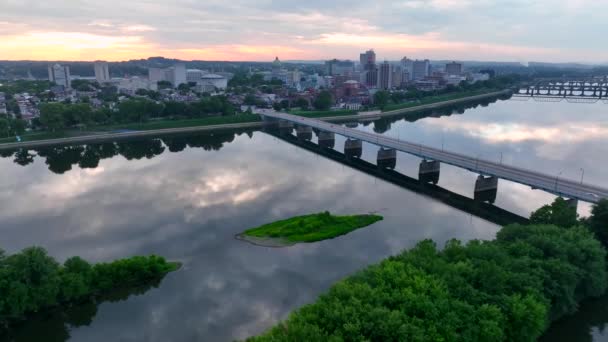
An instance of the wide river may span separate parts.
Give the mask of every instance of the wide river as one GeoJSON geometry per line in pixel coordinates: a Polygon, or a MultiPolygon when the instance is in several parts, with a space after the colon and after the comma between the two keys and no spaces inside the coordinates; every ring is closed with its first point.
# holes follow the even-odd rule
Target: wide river
{"type": "MultiPolygon", "coordinates": [[[[494,207],[472,202],[475,173],[442,164],[439,184],[426,192],[388,182],[382,174],[368,174],[261,131],[211,133],[99,145],[24,151],[0,159],[0,247],[10,254],[32,245],[42,246],[60,262],[75,254],[96,263],[136,255],[158,254],[184,263],[183,269],[168,275],[158,287],[106,301],[97,306],[76,307],[72,312],[41,315],[17,328],[12,339],[19,341],[230,341],[261,333],[299,307],[313,301],[339,279],[412,246],[422,239],[433,239],[441,247],[448,239],[492,239],[505,219],[528,217],[530,212],[554,199],[553,195],[501,179],[494,207]],[[258,247],[235,239],[234,235],[254,226],[280,219],[327,210],[339,214],[379,212],[386,220],[335,239],[285,248],[258,247]]],[[[510,100],[469,108],[453,108],[415,119],[393,118],[358,124],[357,128],[527,168],[555,175],[557,180],[568,178],[608,187],[608,104],[539,103],[510,100]]],[[[608,298],[584,304],[579,313],[554,325],[546,337],[547,341],[608,341],[604,327],[608,320],[608,298]]],[[[404,179],[417,178],[420,159],[399,152],[396,169],[404,179]]],[[[375,163],[377,147],[364,144],[363,159],[375,163]]],[[[337,135],[334,149],[342,153],[345,140],[337,135]]],[[[588,215],[590,206],[581,202],[578,213],[588,215]]]]}

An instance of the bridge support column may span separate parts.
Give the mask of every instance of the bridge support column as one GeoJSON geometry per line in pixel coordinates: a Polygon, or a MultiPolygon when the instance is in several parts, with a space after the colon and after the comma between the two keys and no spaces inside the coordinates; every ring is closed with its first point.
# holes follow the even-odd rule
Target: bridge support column
{"type": "Polygon", "coordinates": [[[382,168],[386,168],[393,169],[396,167],[396,159],[397,155],[395,149],[387,149],[381,148],[378,150],[377,157],[377,163],[378,167],[382,168]]]}
{"type": "Polygon", "coordinates": [[[294,126],[293,122],[288,121],[284,120],[280,120],[278,124],[280,134],[291,134],[293,130],[294,126]]]}
{"type": "Polygon", "coordinates": [[[278,128],[279,126],[279,120],[274,118],[263,115],[262,114],[263,127],[266,128],[278,128]]]}
{"type": "Polygon", "coordinates": [[[497,194],[498,182],[498,177],[484,177],[483,175],[479,175],[476,181],[475,186],[474,195],[474,199],[479,201],[493,203],[495,202],[497,194]]]}
{"type": "Polygon", "coordinates": [[[305,140],[310,141],[312,138],[312,131],[313,133],[312,127],[308,126],[303,126],[299,125],[296,129],[297,138],[301,140],[305,140]]]}
{"type": "Polygon", "coordinates": [[[348,139],[345,142],[344,150],[344,154],[345,154],[347,158],[361,158],[362,154],[362,141],[360,140],[348,139]]]}
{"type": "Polygon", "coordinates": [[[420,163],[419,172],[419,181],[423,183],[429,183],[431,182],[436,185],[438,183],[440,175],[440,165],[441,165],[439,161],[430,161],[424,160],[420,163]]]}
{"type": "Polygon", "coordinates": [[[318,136],[318,145],[323,148],[334,148],[335,144],[335,134],[332,132],[319,131],[318,136]]]}
{"type": "Polygon", "coordinates": [[[576,199],[570,198],[572,199],[567,199],[566,201],[570,207],[574,208],[576,210],[578,206],[578,200],[576,199]]]}

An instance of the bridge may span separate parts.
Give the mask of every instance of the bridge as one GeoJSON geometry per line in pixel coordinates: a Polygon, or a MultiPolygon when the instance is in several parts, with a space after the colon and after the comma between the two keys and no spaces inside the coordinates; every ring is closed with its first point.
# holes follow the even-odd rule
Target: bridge
{"type": "Polygon", "coordinates": [[[453,208],[478,217],[500,226],[516,223],[525,224],[529,222],[528,218],[516,214],[496,206],[492,204],[486,203],[478,198],[470,198],[433,184],[429,184],[425,182],[390,169],[379,168],[374,164],[359,158],[355,158],[351,155],[339,152],[333,149],[325,148],[306,139],[302,139],[302,133],[297,137],[291,134],[278,134],[268,130],[266,133],[293,145],[297,146],[310,152],[346,166],[392,184],[443,203],[453,208]]]}
{"type": "Polygon", "coordinates": [[[594,78],[596,79],[576,80],[542,80],[538,81],[533,84],[528,84],[520,87],[518,91],[514,93],[514,98],[525,99],[532,99],[543,102],[558,102],[564,100],[577,103],[594,103],[602,100],[608,104],[608,78],[594,78]]]}
{"type": "Polygon", "coordinates": [[[487,160],[411,142],[384,136],[318,120],[269,110],[259,110],[266,124],[277,124],[292,131],[294,123],[300,132],[312,135],[312,127],[319,130],[319,145],[324,146],[331,142],[329,147],[333,147],[335,139],[334,134],[342,135],[348,138],[345,147],[345,153],[349,150],[360,151],[362,142],[366,142],[379,146],[378,157],[378,164],[383,167],[394,168],[396,163],[396,150],[423,158],[420,168],[420,176],[432,176],[428,178],[434,183],[438,182],[440,165],[444,163],[466,169],[479,175],[475,185],[475,192],[497,191],[498,179],[503,179],[529,186],[533,189],[540,189],[556,195],[571,199],[575,203],[579,200],[595,204],[604,198],[608,198],[608,189],[563,178],[558,175],[551,175],[487,160]]]}

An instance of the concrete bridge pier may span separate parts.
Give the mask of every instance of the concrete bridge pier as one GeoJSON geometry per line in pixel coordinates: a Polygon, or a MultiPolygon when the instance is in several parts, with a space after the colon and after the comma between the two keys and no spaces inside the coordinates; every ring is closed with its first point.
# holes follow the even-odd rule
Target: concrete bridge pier
{"type": "Polygon", "coordinates": [[[419,181],[423,183],[432,183],[436,185],[438,183],[440,175],[440,165],[441,165],[439,161],[430,161],[424,160],[420,163],[419,172],[419,181]]]}
{"type": "Polygon", "coordinates": [[[486,177],[482,175],[479,175],[476,181],[475,186],[474,195],[474,199],[478,201],[485,202],[494,203],[497,195],[498,181],[498,177],[486,177]]]}
{"type": "Polygon", "coordinates": [[[274,118],[263,115],[262,116],[263,127],[265,128],[276,129],[279,127],[279,120],[274,118]]]}
{"type": "Polygon", "coordinates": [[[280,120],[278,124],[278,126],[280,134],[291,134],[293,130],[294,126],[294,123],[290,121],[282,120],[280,120]]]}
{"type": "Polygon", "coordinates": [[[578,207],[578,200],[573,198],[569,199],[566,200],[566,201],[570,207],[574,208],[576,210],[578,207]]]}
{"type": "Polygon", "coordinates": [[[334,148],[335,144],[335,134],[332,132],[319,131],[318,136],[318,145],[323,148],[330,148],[328,149],[334,148]]]}
{"type": "Polygon", "coordinates": [[[378,151],[377,156],[377,163],[378,167],[382,168],[386,168],[393,169],[396,167],[396,160],[397,156],[396,151],[395,149],[385,149],[381,147],[378,151]]]}
{"type": "Polygon", "coordinates": [[[347,158],[361,158],[362,154],[362,140],[348,139],[345,142],[344,150],[344,154],[345,154],[347,158]]]}
{"type": "Polygon", "coordinates": [[[298,139],[303,140],[309,141],[312,139],[313,131],[311,126],[306,126],[298,125],[296,129],[296,134],[298,139]]]}

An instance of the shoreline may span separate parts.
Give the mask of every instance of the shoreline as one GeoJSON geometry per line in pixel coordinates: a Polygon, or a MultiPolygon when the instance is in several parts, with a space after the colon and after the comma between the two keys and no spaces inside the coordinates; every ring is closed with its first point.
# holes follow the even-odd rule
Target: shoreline
{"type": "MultiPolygon", "coordinates": [[[[246,128],[258,128],[263,127],[263,122],[257,121],[255,122],[249,122],[226,124],[159,129],[116,133],[103,133],[72,137],[9,143],[0,143],[0,150],[9,150],[21,148],[34,148],[47,146],[102,142],[141,137],[146,137],[170,134],[188,133],[246,128]]],[[[337,122],[367,120],[400,115],[425,110],[438,108],[464,102],[473,101],[508,94],[510,90],[499,91],[466,97],[422,105],[409,107],[385,112],[325,117],[316,119],[331,122],[337,122]]]]}
{"type": "Polygon", "coordinates": [[[278,238],[261,238],[250,236],[241,233],[234,236],[235,240],[246,242],[255,246],[271,248],[282,248],[294,246],[299,243],[286,242],[286,240],[278,238]]]}

